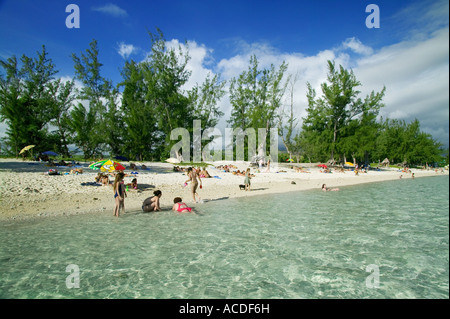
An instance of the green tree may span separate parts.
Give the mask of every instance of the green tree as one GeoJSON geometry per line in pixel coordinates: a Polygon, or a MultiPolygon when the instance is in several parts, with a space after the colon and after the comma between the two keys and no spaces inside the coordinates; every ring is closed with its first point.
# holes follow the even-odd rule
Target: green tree
{"type": "Polygon", "coordinates": [[[352,71],[348,71],[341,66],[337,69],[334,62],[328,60],[328,69],[327,82],[322,83],[321,87],[322,93],[322,97],[317,97],[315,91],[308,82],[308,98],[309,110],[318,109],[314,112],[309,112],[306,119],[306,125],[320,120],[307,118],[319,114],[324,117],[325,128],[320,135],[325,138],[327,144],[330,152],[330,157],[333,162],[335,153],[340,151],[339,146],[340,139],[342,136],[342,131],[348,126],[350,121],[364,113],[371,113],[377,115],[380,109],[383,105],[381,101],[384,95],[385,89],[378,93],[371,92],[364,100],[358,97],[360,93],[356,88],[361,85],[354,75],[352,71]]]}
{"type": "Polygon", "coordinates": [[[185,68],[190,58],[187,52],[183,52],[180,45],[177,49],[167,47],[162,31],[157,28],[157,34],[148,33],[151,39],[151,52],[146,61],[142,63],[144,79],[147,85],[146,99],[155,109],[158,119],[158,128],[161,133],[161,137],[164,141],[162,151],[160,155],[163,158],[167,158],[171,149],[175,142],[170,140],[170,132],[174,129],[180,127],[185,127],[192,133],[193,107],[189,100],[188,96],[184,95],[183,85],[187,82],[192,73],[185,68]]]}
{"type": "Polygon", "coordinates": [[[122,71],[123,82],[119,86],[123,86],[122,103],[123,122],[125,123],[125,128],[123,131],[123,153],[129,157],[140,161],[151,158],[155,152],[160,146],[161,135],[158,131],[157,123],[158,119],[154,102],[146,98],[148,89],[142,65],[132,60],[126,63],[122,71]]]}
{"type": "Polygon", "coordinates": [[[269,130],[274,127],[279,123],[279,110],[287,85],[287,81],[283,81],[284,75],[287,69],[287,65],[284,61],[277,70],[273,64],[270,67],[260,70],[257,58],[253,55],[250,59],[248,70],[242,72],[239,76],[231,79],[229,91],[232,109],[230,119],[227,121],[233,129],[240,128],[244,131],[248,128],[253,128],[257,132],[258,128],[266,128],[266,136],[263,141],[258,141],[258,156],[265,156],[266,153],[262,146],[267,142],[269,130]]]}
{"type": "Polygon", "coordinates": [[[80,80],[83,85],[77,98],[87,102],[88,111],[84,105],[78,105],[71,114],[72,114],[71,120],[76,122],[70,124],[73,133],[79,135],[74,139],[78,147],[82,148],[85,153],[85,157],[93,156],[107,149],[107,145],[113,143],[118,143],[118,141],[113,139],[113,128],[109,125],[113,123],[115,118],[111,119],[111,115],[116,115],[114,109],[116,106],[112,89],[112,83],[101,76],[100,71],[102,65],[98,59],[98,47],[97,42],[95,39],[89,44],[89,48],[79,56],[72,54],[74,64],[76,79],[80,80]],[[90,125],[88,134],[79,130],[89,124],[90,125]],[[109,119],[107,118],[108,110],[108,106],[112,108],[109,119]]]}
{"type": "Polygon", "coordinates": [[[52,103],[51,86],[57,71],[44,46],[42,46],[42,50],[37,53],[37,57],[31,58],[24,55],[20,60],[21,64],[20,68],[16,57],[14,56],[5,60],[0,60],[0,65],[4,71],[0,76],[0,116],[2,121],[6,121],[8,128],[6,132],[8,137],[6,142],[17,156],[21,148],[27,145],[32,144],[36,145],[35,151],[43,150],[51,146],[53,142],[48,131],[48,124],[52,119],[53,114],[48,110],[48,105],[52,103]]]}
{"type": "Polygon", "coordinates": [[[49,105],[49,110],[52,114],[52,119],[49,123],[56,127],[55,140],[60,142],[56,146],[55,151],[69,158],[70,156],[68,145],[72,142],[69,123],[70,121],[70,110],[73,106],[73,102],[76,96],[74,86],[75,82],[74,80],[63,83],[60,78],[57,80],[52,82],[49,87],[51,98],[52,96],[51,102],[49,105]]]}

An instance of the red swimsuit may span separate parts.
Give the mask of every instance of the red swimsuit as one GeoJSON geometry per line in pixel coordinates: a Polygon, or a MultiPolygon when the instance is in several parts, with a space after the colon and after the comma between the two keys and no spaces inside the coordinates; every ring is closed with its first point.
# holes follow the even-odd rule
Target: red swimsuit
{"type": "Polygon", "coordinates": [[[193,210],[189,207],[181,207],[181,205],[187,205],[184,203],[178,203],[178,206],[177,211],[181,213],[182,212],[185,210],[188,210],[190,212],[193,210]]]}

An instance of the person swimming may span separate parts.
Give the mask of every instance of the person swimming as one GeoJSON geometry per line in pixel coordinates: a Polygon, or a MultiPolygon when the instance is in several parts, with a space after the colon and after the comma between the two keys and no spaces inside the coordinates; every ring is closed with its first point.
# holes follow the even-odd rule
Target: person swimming
{"type": "Polygon", "coordinates": [[[322,187],[322,191],[339,191],[339,188],[332,188],[334,189],[327,188],[326,184],[323,184],[322,187]]]}

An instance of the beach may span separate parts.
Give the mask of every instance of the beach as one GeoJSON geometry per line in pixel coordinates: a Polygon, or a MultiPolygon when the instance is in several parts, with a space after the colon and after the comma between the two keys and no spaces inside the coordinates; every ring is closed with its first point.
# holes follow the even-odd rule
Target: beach
{"type": "MultiPolygon", "coordinates": [[[[52,167],[48,167],[45,163],[25,161],[18,159],[0,159],[0,220],[15,220],[90,213],[90,214],[109,213],[113,214],[114,202],[112,186],[92,185],[98,172],[87,167],[90,163],[80,163],[83,167],[83,174],[70,174],[71,167],[61,166],[56,168],[61,175],[50,175],[46,174],[52,167]]],[[[264,167],[260,173],[253,167],[250,172],[255,175],[251,180],[251,191],[240,190],[239,185],[244,183],[244,176],[237,176],[214,167],[231,164],[241,171],[249,167],[249,162],[215,162],[207,168],[212,178],[202,178],[203,188],[197,191],[204,202],[222,199],[281,193],[313,189],[320,191],[323,183],[331,188],[400,179],[411,179],[412,175],[394,168],[387,168],[379,171],[373,170],[355,176],[354,171],[323,173],[317,164],[279,164],[277,171],[273,168],[267,173],[264,167]],[[306,172],[296,172],[291,165],[304,167],[306,172]]],[[[158,189],[162,191],[161,206],[162,210],[170,210],[173,204],[173,197],[182,197],[184,202],[194,208],[202,203],[194,203],[191,195],[190,184],[184,188],[183,183],[187,178],[183,172],[173,172],[174,164],[166,163],[144,162],[148,170],[134,170],[139,174],[132,174],[128,162],[121,162],[127,167],[125,183],[130,183],[135,176],[139,186],[137,190],[129,189],[125,201],[126,212],[141,211],[142,202],[158,189]]],[[[410,169],[416,178],[435,176],[448,175],[448,171],[441,172],[432,170],[410,169]]]]}

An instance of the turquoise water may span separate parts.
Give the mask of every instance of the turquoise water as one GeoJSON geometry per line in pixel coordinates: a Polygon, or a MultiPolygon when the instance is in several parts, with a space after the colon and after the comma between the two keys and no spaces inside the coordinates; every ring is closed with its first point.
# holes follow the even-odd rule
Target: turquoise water
{"type": "Polygon", "coordinates": [[[212,201],[196,206],[197,214],[180,215],[170,212],[151,214],[136,212],[125,215],[118,219],[108,214],[95,215],[90,214],[49,218],[24,222],[3,222],[0,227],[0,298],[449,298],[449,182],[448,175],[345,187],[339,192],[324,193],[319,190],[245,198],[212,201]],[[79,268],[79,280],[72,279],[73,275],[66,267],[73,264],[79,268]],[[67,288],[75,282],[79,282],[79,288],[67,288]]]}

